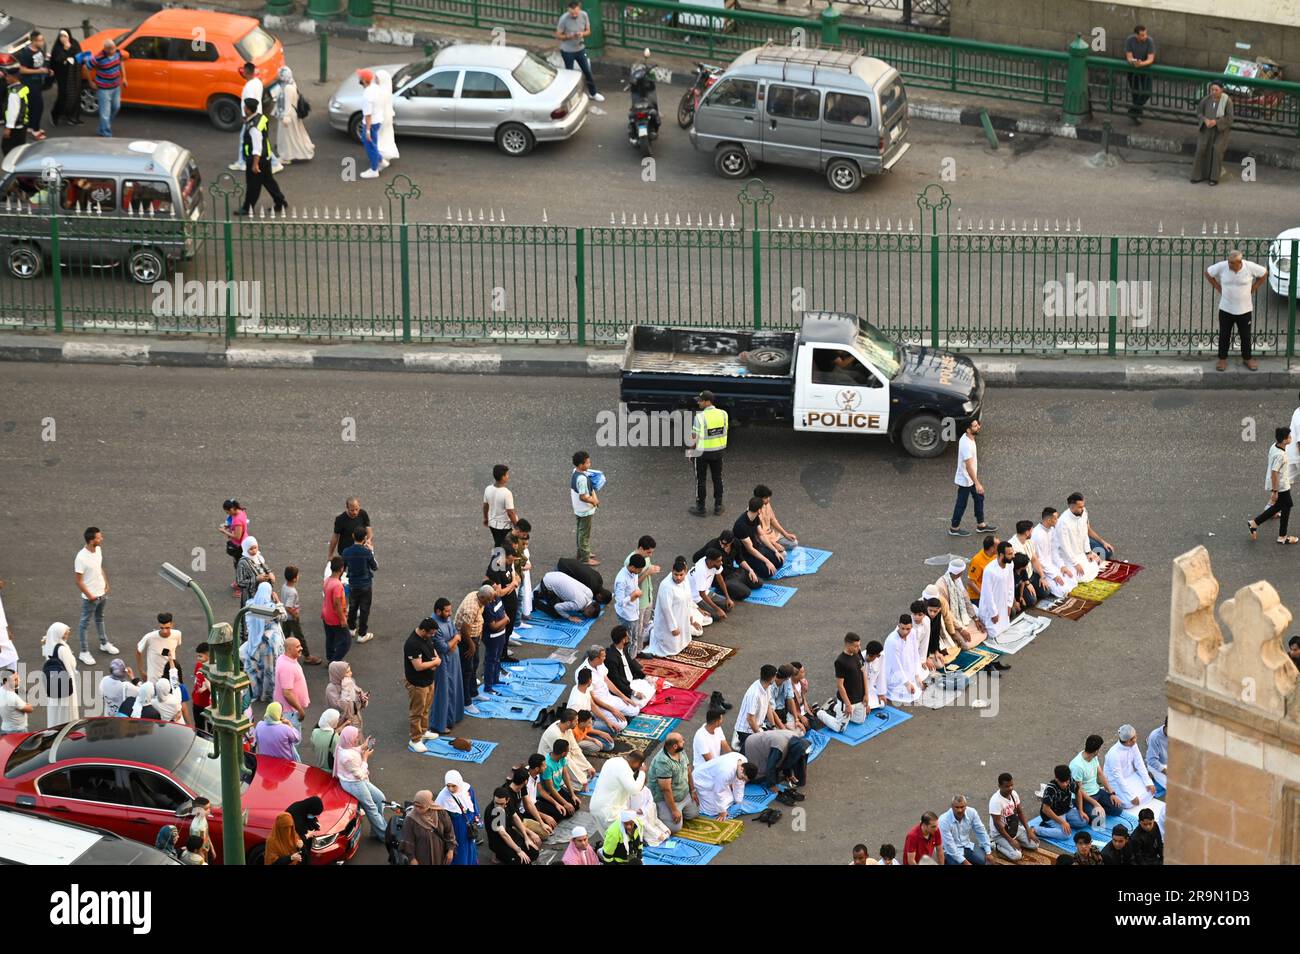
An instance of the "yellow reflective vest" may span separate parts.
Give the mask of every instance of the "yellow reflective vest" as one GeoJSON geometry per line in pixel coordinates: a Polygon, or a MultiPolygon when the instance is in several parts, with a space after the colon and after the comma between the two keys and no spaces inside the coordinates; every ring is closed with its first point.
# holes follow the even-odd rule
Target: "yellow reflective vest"
{"type": "Polygon", "coordinates": [[[724,450],[726,446],[729,423],[729,417],[726,411],[716,407],[710,407],[696,413],[693,430],[696,449],[703,452],[724,450]]]}

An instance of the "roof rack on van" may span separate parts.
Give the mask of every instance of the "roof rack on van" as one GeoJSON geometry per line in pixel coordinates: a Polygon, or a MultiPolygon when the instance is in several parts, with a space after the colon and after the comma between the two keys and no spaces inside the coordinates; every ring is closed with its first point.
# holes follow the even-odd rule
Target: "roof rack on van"
{"type": "Polygon", "coordinates": [[[782,81],[788,81],[788,71],[791,66],[810,68],[812,73],[812,82],[816,82],[818,68],[843,73],[851,73],[855,62],[862,53],[814,48],[767,46],[755,55],[754,63],[778,64],[782,66],[782,81]]]}

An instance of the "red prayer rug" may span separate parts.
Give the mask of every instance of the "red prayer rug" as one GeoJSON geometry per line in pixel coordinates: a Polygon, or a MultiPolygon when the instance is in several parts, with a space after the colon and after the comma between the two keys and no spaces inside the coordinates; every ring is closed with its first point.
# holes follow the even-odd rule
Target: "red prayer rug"
{"type": "Polygon", "coordinates": [[[701,704],[707,699],[707,695],[703,693],[681,688],[668,688],[658,692],[650,703],[641,710],[641,715],[653,715],[684,719],[692,718],[701,704]]]}
{"type": "Polygon", "coordinates": [[[1125,583],[1144,568],[1140,565],[1124,561],[1108,560],[1096,579],[1120,584],[1125,583]]]}
{"type": "Polygon", "coordinates": [[[670,681],[676,687],[689,690],[694,689],[708,677],[711,671],[710,669],[662,658],[641,658],[640,662],[647,679],[661,678],[670,681]]]}

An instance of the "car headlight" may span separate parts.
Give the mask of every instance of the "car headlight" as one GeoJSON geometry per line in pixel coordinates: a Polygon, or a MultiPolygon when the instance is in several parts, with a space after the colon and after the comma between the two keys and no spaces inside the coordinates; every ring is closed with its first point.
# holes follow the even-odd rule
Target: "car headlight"
{"type": "Polygon", "coordinates": [[[332,111],[338,111],[341,107],[341,102],[337,99],[331,99],[329,102],[329,109],[332,111]]]}
{"type": "Polygon", "coordinates": [[[337,840],[339,834],[335,833],[316,838],[313,842],[312,851],[321,851],[326,850],[333,846],[337,840]]]}
{"type": "Polygon", "coordinates": [[[964,414],[972,414],[976,406],[974,401],[968,400],[962,404],[962,410],[964,414]]]}

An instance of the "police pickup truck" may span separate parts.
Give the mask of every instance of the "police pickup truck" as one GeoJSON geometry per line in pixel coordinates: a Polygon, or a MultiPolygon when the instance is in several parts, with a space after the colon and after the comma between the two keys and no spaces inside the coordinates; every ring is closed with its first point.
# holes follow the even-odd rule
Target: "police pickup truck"
{"type": "Polygon", "coordinates": [[[694,398],[702,389],[714,392],[717,403],[738,423],[792,423],[796,430],[854,434],[887,434],[910,455],[923,458],[938,457],[980,413],[985,384],[973,363],[963,356],[924,347],[896,344],[866,321],[846,313],[806,313],[799,332],[771,332],[634,325],[629,332],[620,381],[621,400],[631,412],[677,411],[694,405],[694,398]]]}

